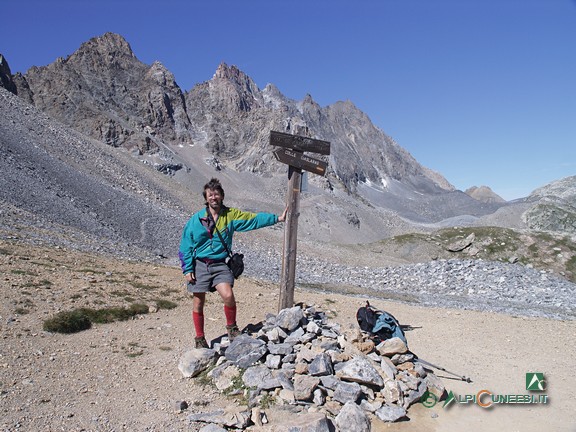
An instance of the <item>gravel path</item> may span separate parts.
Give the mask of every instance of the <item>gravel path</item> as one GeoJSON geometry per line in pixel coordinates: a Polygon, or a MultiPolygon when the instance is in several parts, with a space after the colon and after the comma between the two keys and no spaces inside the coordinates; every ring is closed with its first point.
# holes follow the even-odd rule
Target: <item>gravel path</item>
{"type": "MultiPolygon", "coordinates": [[[[491,261],[450,259],[395,266],[368,267],[364,266],[348,266],[311,256],[299,254],[295,281],[301,287],[352,294],[358,296],[368,296],[422,305],[507,313],[513,315],[572,320],[576,318],[576,285],[549,271],[537,270],[528,266],[491,261]]],[[[245,274],[278,283],[281,265],[281,255],[275,251],[250,250],[245,274]]]]}

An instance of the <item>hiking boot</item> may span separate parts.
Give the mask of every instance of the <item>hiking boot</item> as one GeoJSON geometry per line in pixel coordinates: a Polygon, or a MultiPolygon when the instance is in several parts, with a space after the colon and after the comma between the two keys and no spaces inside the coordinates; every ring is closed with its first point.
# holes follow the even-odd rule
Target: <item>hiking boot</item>
{"type": "Polygon", "coordinates": [[[241,333],[237,325],[235,324],[231,324],[233,325],[227,325],[226,328],[229,340],[230,340],[231,343],[235,338],[241,334],[241,333]]]}
{"type": "Polygon", "coordinates": [[[195,347],[196,349],[203,348],[209,348],[209,346],[204,336],[200,337],[196,337],[195,340],[195,347]]]}

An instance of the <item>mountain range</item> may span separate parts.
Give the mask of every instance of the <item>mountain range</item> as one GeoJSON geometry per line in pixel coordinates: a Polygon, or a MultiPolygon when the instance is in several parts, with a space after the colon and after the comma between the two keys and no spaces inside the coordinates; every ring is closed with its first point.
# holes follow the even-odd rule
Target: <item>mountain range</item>
{"type": "Polygon", "coordinates": [[[541,187],[527,198],[507,203],[486,187],[457,191],[441,174],[424,167],[348,100],[321,108],[308,94],[301,102],[287,98],[271,83],[261,90],[241,69],[221,63],[212,78],[183,92],[171,72],[158,62],[147,65],[138,60],[127,41],[118,34],[108,33],[83,43],[77,51],[46,66],[30,68],[26,73],[11,73],[7,60],[0,55],[0,137],[1,169],[0,194],[4,224],[59,232],[59,238],[79,236],[96,248],[117,248],[119,244],[162,256],[173,256],[181,227],[191,212],[204,205],[199,192],[208,178],[216,176],[224,182],[228,204],[255,211],[281,211],[284,205],[288,167],[275,159],[269,140],[271,130],[330,141],[330,156],[311,155],[329,163],[326,176],[309,175],[307,189],[302,193],[301,222],[305,239],[312,242],[359,243],[374,241],[409,232],[426,232],[448,226],[492,225],[520,229],[541,229],[563,233],[576,234],[576,176],[541,187]]]}

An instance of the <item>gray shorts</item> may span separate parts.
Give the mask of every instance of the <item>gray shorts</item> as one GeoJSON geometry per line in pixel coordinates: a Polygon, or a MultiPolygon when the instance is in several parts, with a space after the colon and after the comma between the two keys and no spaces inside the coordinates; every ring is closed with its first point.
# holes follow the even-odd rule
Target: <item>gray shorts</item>
{"type": "Polygon", "coordinates": [[[196,260],[195,267],[195,271],[196,283],[192,283],[188,282],[187,287],[187,291],[191,293],[204,293],[216,291],[216,285],[223,283],[227,283],[233,286],[234,284],[234,278],[230,269],[224,262],[209,264],[196,260]]]}

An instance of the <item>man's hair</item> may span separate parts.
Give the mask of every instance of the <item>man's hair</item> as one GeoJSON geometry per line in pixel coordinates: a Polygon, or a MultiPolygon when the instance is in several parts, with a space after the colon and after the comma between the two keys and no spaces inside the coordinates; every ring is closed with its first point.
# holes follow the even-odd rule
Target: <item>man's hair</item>
{"type": "Polygon", "coordinates": [[[208,189],[218,191],[221,195],[223,199],[225,195],[224,191],[220,182],[217,178],[211,178],[209,182],[204,185],[203,192],[203,196],[205,200],[207,199],[206,194],[206,190],[208,189]]]}

